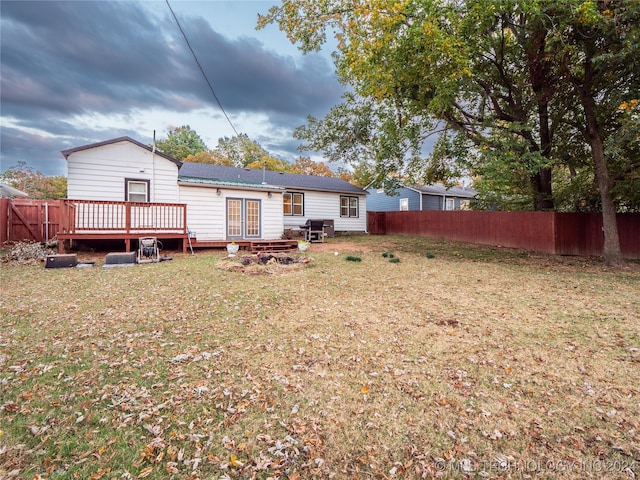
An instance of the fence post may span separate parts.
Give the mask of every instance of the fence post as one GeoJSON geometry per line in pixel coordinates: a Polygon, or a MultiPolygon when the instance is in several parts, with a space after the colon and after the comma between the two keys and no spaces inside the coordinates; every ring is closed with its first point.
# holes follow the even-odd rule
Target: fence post
{"type": "Polygon", "coordinates": [[[8,240],[10,234],[9,229],[8,215],[9,215],[9,198],[0,198],[0,245],[4,245],[8,240]]]}

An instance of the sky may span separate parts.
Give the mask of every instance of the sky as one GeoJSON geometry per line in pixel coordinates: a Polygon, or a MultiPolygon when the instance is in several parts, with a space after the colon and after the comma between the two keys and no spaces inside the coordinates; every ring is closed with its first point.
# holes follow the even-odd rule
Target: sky
{"type": "Polygon", "coordinates": [[[298,151],[299,142],[291,136],[295,128],[306,123],[307,116],[324,117],[331,107],[340,103],[344,89],[336,78],[329,47],[323,52],[303,56],[275,24],[256,31],[257,17],[279,1],[202,1],[168,0],[224,110],[220,108],[190,51],[165,1],[0,1],[0,172],[23,162],[46,175],[66,175],[66,162],[59,151],[123,136],[151,145],[154,133],[157,139],[165,139],[170,130],[186,124],[197,132],[211,150],[216,147],[219,139],[245,133],[276,158],[294,161],[302,155],[320,160],[320,153],[298,151]]]}

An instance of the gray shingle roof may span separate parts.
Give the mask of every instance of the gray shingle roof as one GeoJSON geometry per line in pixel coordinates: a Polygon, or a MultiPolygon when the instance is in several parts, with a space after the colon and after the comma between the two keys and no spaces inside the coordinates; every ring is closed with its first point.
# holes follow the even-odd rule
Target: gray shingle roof
{"type": "Polygon", "coordinates": [[[455,186],[448,189],[442,184],[433,184],[424,186],[416,187],[414,188],[422,193],[440,195],[445,195],[450,197],[471,198],[475,197],[477,193],[475,189],[467,187],[465,188],[455,186]]]}
{"type": "Polygon", "coordinates": [[[224,181],[260,184],[264,183],[289,189],[312,190],[366,195],[366,191],[339,178],[285,173],[267,170],[259,170],[198,163],[184,162],[179,171],[179,179],[196,178],[224,181]]]}

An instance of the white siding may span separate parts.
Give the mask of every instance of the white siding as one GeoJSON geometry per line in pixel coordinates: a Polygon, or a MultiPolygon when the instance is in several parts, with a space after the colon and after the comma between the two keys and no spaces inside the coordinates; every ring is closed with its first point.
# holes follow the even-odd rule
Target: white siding
{"type": "Polygon", "coordinates": [[[217,241],[226,240],[226,198],[235,198],[261,200],[261,239],[279,239],[284,231],[282,209],[282,194],[273,192],[270,199],[267,192],[221,189],[221,195],[216,195],[217,187],[207,187],[180,185],[180,203],[187,203],[187,213],[188,229],[196,234],[196,238],[201,241],[217,241]]]}
{"type": "Polygon", "coordinates": [[[359,216],[355,218],[340,217],[340,193],[294,190],[304,193],[304,216],[283,216],[282,194],[274,191],[271,198],[264,192],[236,189],[221,189],[221,195],[217,196],[215,187],[178,185],[178,168],[176,164],[133,143],[125,140],[71,153],[68,157],[68,198],[82,200],[125,201],[125,179],[148,181],[150,202],[187,203],[187,227],[196,233],[199,240],[226,240],[226,198],[238,198],[261,200],[261,239],[279,239],[285,228],[297,229],[309,219],[333,219],[335,231],[361,232],[366,230],[366,195],[359,195],[359,216]]]}
{"type": "Polygon", "coordinates": [[[123,141],[72,153],[67,160],[68,198],[82,200],[92,200],[125,201],[125,178],[140,180],[146,180],[150,182],[150,202],[178,203],[178,168],[176,164],[158,155],[152,153],[128,141],[123,141]]]}
{"type": "Polygon", "coordinates": [[[347,195],[350,196],[357,196],[359,200],[359,208],[358,212],[359,216],[355,218],[340,217],[340,200],[341,194],[337,193],[309,191],[295,190],[295,192],[300,192],[304,193],[304,216],[284,216],[284,229],[297,229],[309,219],[334,219],[334,231],[361,232],[366,231],[366,195],[347,195]]]}

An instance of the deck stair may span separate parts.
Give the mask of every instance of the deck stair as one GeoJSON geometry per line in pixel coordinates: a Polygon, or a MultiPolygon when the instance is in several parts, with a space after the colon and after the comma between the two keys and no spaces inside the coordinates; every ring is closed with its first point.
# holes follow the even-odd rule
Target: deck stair
{"type": "Polygon", "coordinates": [[[289,251],[297,249],[298,241],[296,240],[258,240],[250,242],[249,248],[251,252],[276,252],[289,251]]]}

